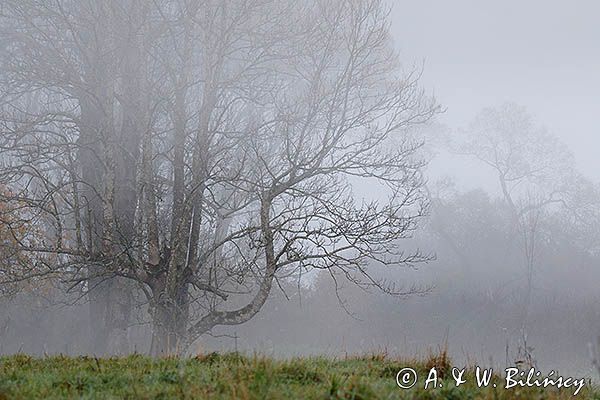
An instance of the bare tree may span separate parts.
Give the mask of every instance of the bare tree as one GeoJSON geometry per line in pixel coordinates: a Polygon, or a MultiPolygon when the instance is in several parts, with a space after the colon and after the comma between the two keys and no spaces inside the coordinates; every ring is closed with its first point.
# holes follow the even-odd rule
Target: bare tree
{"type": "Polygon", "coordinates": [[[479,113],[470,125],[466,134],[459,142],[452,145],[454,152],[472,156],[489,166],[496,175],[501,194],[510,211],[515,237],[520,236],[519,245],[523,255],[526,287],[523,305],[525,324],[532,295],[537,249],[540,238],[540,222],[550,211],[568,207],[581,177],[575,170],[573,156],[567,148],[542,127],[536,126],[532,118],[523,107],[511,103],[507,103],[497,108],[486,108],[479,113]]]}
{"type": "Polygon", "coordinates": [[[324,270],[364,287],[376,287],[392,294],[405,294],[371,277],[368,264],[407,265],[428,259],[423,254],[399,252],[396,240],[410,236],[428,205],[420,172],[419,142],[412,139],[406,129],[429,119],[439,108],[418,87],[419,70],[403,70],[389,40],[387,13],[379,0],[313,1],[301,4],[283,0],[253,1],[167,1],[160,4],[131,0],[6,2],[2,9],[2,84],[3,134],[2,155],[7,163],[0,180],[11,189],[10,200],[23,202],[31,221],[46,232],[38,246],[22,240],[17,247],[40,260],[40,268],[29,270],[29,277],[58,276],[70,290],[80,289],[91,301],[101,351],[127,351],[126,334],[135,293],[141,293],[150,312],[153,328],[152,353],[157,354],[180,350],[216,326],[242,324],[259,312],[278,280],[313,270],[324,270]],[[355,193],[368,187],[378,196],[359,196],[355,193]]]}
{"type": "Polygon", "coordinates": [[[89,294],[93,341],[97,352],[106,352],[110,336],[121,336],[114,351],[124,351],[127,346],[124,333],[129,323],[130,286],[108,266],[122,261],[117,255],[122,254],[133,234],[137,157],[142,128],[146,125],[140,105],[143,96],[138,90],[144,80],[143,58],[138,56],[143,47],[139,41],[142,17],[148,8],[136,1],[112,2],[8,2],[4,3],[2,11],[3,75],[4,142],[3,150],[8,163],[3,179],[14,189],[14,198],[29,205],[28,211],[37,217],[35,223],[54,233],[39,246],[25,246],[30,253],[60,255],[58,264],[46,265],[45,275],[67,269],[78,273],[68,279],[71,289],[83,281],[89,294]]]}

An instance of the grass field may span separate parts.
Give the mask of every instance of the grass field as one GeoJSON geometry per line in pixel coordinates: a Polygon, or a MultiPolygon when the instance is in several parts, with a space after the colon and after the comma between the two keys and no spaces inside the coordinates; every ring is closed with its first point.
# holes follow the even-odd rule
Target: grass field
{"type": "MultiPolygon", "coordinates": [[[[259,356],[242,356],[238,354],[213,354],[186,359],[170,358],[154,359],[138,355],[121,358],[98,359],[91,357],[74,358],[59,356],[38,359],[23,355],[0,358],[0,399],[53,399],[70,398],[95,399],[357,399],[573,399],[573,389],[535,388],[503,389],[500,376],[495,377],[499,387],[477,388],[473,372],[467,371],[466,384],[455,387],[449,363],[445,356],[434,356],[422,361],[401,361],[378,355],[338,359],[324,358],[302,358],[286,360],[274,360],[259,356]],[[413,389],[401,389],[396,382],[397,372],[407,366],[414,368],[420,377],[413,389]],[[423,389],[425,379],[431,367],[437,367],[443,387],[423,389]]],[[[587,384],[575,399],[600,399],[600,394],[592,390],[587,384]]]]}

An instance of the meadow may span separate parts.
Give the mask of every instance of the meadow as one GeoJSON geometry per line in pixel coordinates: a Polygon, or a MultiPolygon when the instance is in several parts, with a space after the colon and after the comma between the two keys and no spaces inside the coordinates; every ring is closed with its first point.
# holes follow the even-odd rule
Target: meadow
{"type": "Polygon", "coordinates": [[[501,376],[494,376],[491,382],[498,382],[497,387],[477,388],[473,369],[466,369],[465,383],[456,388],[452,375],[452,366],[444,352],[419,360],[402,360],[379,354],[338,358],[319,357],[278,360],[258,355],[247,356],[236,353],[212,353],[189,358],[152,358],[140,355],[109,358],[53,356],[35,358],[25,355],[0,357],[0,400],[11,399],[287,399],[366,399],[600,399],[600,394],[587,383],[577,396],[573,397],[573,389],[539,388],[522,388],[504,389],[501,385],[501,376]],[[397,372],[408,366],[416,370],[419,376],[418,382],[412,389],[401,389],[396,382],[397,372]],[[435,366],[442,387],[423,389],[428,372],[435,366]]]}

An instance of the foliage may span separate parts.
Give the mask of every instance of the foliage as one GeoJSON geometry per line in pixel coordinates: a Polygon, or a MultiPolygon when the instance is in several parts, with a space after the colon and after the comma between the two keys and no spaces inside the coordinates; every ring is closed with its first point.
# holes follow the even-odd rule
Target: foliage
{"type": "Polygon", "coordinates": [[[33,228],[30,219],[23,210],[26,206],[5,186],[0,185],[0,296],[12,295],[21,290],[33,290],[40,287],[40,282],[36,279],[22,280],[23,276],[28,275],[39,276],[41,271],[27,252],[23,251],[23,247],[30,245],[40,238],[39,232],[33,228]]]}

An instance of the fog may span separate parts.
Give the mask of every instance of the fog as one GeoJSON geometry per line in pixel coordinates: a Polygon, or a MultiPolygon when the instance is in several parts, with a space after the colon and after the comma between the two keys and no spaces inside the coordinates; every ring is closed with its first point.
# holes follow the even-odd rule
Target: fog
{"type": "Polygon", "coordinates": [[[485,2],[463,0],[450,2],[430,0],[417,2],[401,2],[393,8],[391,29],[396,39],[396,46],[403,56],[426,63],[422,82],[448,110],[440,119],[453,128],[466,125],[482,107],[512,101],[526,106],[537,120],[566,143],[576,156],[576,163],[587,176],[596,180],[600,179],[600,165],[591,141],[598,132],[594,116],[597,109],[597,94],[600,87],[600,78],[596,72],[600,66],[597,40],[599,29],[594,19],[600,7],[594,0],[584,0],[570,6],[559,0],[521,2],[517,1],[485,2]]]}
{"type": "Polygon", "coordinates": [[[600,89],[599,4],[593,1],[400,1],[391,6],[376,0],[183,2],[172,0],[152,5],[134,0],[40,2],[3,0],[0,10],[1,161],[0,186],[0,354],[189,354],[212,351],[245,351],[277,356],[365,354],[378,351],[401,357],[422,356],[446,347],[456,364],[503,366],[523,364],[596,378],[590,346],[600,336],[600,169],[597,114],[600,89]]]}

